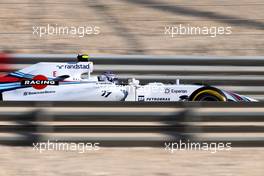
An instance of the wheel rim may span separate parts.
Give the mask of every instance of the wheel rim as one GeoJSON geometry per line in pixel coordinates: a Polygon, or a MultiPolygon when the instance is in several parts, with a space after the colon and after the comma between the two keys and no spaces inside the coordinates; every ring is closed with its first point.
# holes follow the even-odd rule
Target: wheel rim
{"type": "Polygon", "coordinates": [[[201,101],[220,101],[217,97],[210,95],[205,95],[207,96],[203,96],[198,100],[201,101]]]}
{"type": "Polygon", "coordinates": [[[222,95],[218,92],[214,90],[208,89],[204,89],[206,90],[203,90],[196,94],[192,100],[193,101],[226,101],[226,97],[222,95]]]}

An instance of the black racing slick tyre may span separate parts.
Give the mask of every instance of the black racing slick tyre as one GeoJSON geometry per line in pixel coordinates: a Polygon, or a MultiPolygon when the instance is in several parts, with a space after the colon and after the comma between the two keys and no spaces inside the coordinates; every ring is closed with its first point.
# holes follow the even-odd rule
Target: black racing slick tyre
{"type": "Polygon", "coordinates": [[[197,90],[191,95],[190,100],[191,101],[219,101],[226,102],[227,100],[226,96],[218,89],[211,87],[203,87],[205,88],[201,88],[197,90]]]}
{"type": "Polygon", "coordinates": [[[0,101],[3,101],[2,93],[0,93],[0,101]]]}

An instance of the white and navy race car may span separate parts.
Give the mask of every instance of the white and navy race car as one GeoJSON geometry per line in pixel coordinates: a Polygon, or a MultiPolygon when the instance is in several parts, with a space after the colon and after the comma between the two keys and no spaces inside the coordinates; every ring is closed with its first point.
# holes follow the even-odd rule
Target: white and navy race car
{"type": "Polygon", "coordinates": [[[120,84],[118,78],[112,72],[106,72],[98,76],[90,75],[93,71],[93,63],[89,61],[87,55],[80,55],[77,62],[67,63],[43,62],[30,66],[21,70],[10,73],[6,76],[0,77],[0,100],[5,101],[135,101],[156,102],[191,101],[256,101],[254,99],[234,93],[209,86],[201,85],[189,85],[181,84],[177,80],[175,84],[151,83],[144,85],[140,85],[138,80],[132,78],[128,80],[127,84],[120,84]]]}

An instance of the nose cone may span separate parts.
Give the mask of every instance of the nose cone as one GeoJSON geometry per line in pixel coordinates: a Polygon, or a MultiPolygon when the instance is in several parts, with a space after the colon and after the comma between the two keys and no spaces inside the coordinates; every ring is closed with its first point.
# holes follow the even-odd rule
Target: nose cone
{"type": "Polygon", "coordinates": [[[242,102],[259,102],[258,100],[242,95],[227,91],[223,91],[223,92],[226,96],[229,101],[242,102]]]}
{"type": "Polygon", "coordinates": [[[246,99],[250,102],[258,102],[260,101],[246,96],[242,96],[244,100],[245,99],[246,99]]]}

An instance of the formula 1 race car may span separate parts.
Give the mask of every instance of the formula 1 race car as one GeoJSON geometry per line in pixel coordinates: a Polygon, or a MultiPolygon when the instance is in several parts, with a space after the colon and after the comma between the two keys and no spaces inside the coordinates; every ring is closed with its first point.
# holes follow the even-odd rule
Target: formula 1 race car
{"type": "Polygon", "coordinates": [[[234,93],[219,89],[214,87],[202,85],[188,85],[180,84],[177,80],[175,84],[166,84],[154,82],[144,85],[140,85],[138,80],[134,79],[129,79],[127,84],[120,84],[116,75],[110,72],[106,72],[98,76],[92,76],[93,68],[93,63],[89,62],[88,55],[78,55],[78,62],[68,63],[42,62],[14,72],[0,78],[0,100],[5,101],[135,101],[158,102],[181,101],[255,101],[254,99],[234,93]]]}

